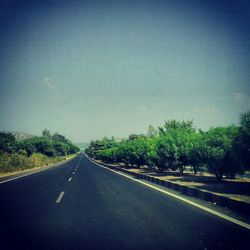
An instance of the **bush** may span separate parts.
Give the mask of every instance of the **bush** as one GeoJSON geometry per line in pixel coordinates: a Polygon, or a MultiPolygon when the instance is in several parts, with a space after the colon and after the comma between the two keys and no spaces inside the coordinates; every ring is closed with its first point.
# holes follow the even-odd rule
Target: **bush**
{"type": "Polygon", "coordinates": [[[57,133],[55,133],[52,137],[48,129],[43,131],[43,136],[39,137],[35,136],[21,141],[16,141],[14,136],[9,133],[0,133],[0,172],[7,172],[30,168],[34,167],[38,167],[50,164],[58,161],[63,159],[62,156],[75,153],[79,151],[79,149],[63,136],[57,133]]]}
{"type": "Polygon", "coordinates": [[[5,152],[12,153],[10,152],[15,152],[16,150],[16,141],[14,136],[10,133],[6,133],[0,132],[0,151],[5,152]]]}
{"type": "Polygon", "coordinates": [[[1,153],[0,156],[0,173],[11,172],[37,167],[41,167],[46,166],[50,164],[53,164],[60,161],[65,160],[65,157],[49,157],[43,154],[37,153],[31,154],[33,155],[29,157],[21,153],[11,153],[13,154],[7,153],[1,153]]]}

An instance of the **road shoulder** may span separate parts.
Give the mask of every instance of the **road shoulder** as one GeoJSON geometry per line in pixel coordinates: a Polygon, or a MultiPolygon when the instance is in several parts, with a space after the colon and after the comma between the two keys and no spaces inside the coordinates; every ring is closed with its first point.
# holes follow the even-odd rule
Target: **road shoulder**
{"type": "Polygon", "coordinates": [[[103,167],[103,168],[128,178],[132,180],[140,183],[150,188],[154,189],[167,195],[169,195],[191,205],[213,214],[221,218],[239,225],[245,228],[250,229],[250,221],[249,214],[243,214],[232,210],[226,207],[218,206],[217,204],[191,196],[188,196],[177,190],[169,188],[165,186],[160,185],[157,183],[152,182],[152,179],[142,179],[137,177],[139,176],[132,175],[132,173],[120,171],[122,169],[116,169],[109,167],[94,160],[86,155],[87,158],[98,166],[103,167]]]}
{"type": "Polygon", "coordinates": [[[46,166],[39,167],[28,169],[21,171],[14,172],[7,174],[3,176],[0,176],[0,184],[1,184],[14,180],[27,176],[43,171],[44,171],[51,168],[61,165],[71,160],[76,156],[74,155],[71,156],[71,157],[65,160],[63,160],[59,162],[46,166]]]}

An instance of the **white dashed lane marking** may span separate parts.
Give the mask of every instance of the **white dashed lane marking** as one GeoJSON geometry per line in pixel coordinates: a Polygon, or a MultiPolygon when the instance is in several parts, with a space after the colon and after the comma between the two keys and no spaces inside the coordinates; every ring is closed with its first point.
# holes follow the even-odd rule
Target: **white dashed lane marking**
{"type": "Polygon", "coordinates": [[[58,197],[56,201],[56,203],[60,203],[61,200],[65,192],[61,192],[58,197]]]}

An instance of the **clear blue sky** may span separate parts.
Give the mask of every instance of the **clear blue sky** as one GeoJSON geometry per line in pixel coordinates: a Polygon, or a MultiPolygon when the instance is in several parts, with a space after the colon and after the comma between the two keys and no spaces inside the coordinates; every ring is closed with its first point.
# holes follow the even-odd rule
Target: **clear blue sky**
{"type": "Polygon", "coordinates": [[[156,126],[163,124],[164,120],[173,119],[193,119],[196,127],[204,129],[214,126],[236,124],[240,114],[250,108],[250,6],[249,1],[209,1],[205,0],[141,1],[57,1],[7,0],[0,3],[0,130],[21,131],[39,135],[44,128],[61,133],[76,142],[85,142],[106,136],[124,137],[131,133],[146,132],[149,124],[156,126]]]}

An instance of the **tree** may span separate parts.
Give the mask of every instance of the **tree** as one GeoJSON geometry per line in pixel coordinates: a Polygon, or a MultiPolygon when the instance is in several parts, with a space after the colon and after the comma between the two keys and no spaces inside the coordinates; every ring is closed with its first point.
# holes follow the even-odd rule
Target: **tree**
{"type": "Polygon", "coordinates": [[[62,156],[67,155],[68,152],[70,147],[68,146],[70,145],[60,142],[55,142],[53,145],[54,150],[56,155],[58,156],[62,156]]]}
{"type": "Polygon", "coordinates": [[[6,152],[10,153],[15,152],[16,148],[16,141],[14,136],[10,133],[8,133],[0,132],[0,151],[6,152]]]}
{"type": "Polygon", "coordinates": [[[67,144],[68,142],[69,144],[69,140],[67,139],[66,138],[66,137],[58,133],[54,133],[51,138],[53,141],[57,141],[62,142],[67,144]]]}
{"type": "Polygon", "coordinates": [[[79,149],[76,145],[70,144],[68,144],[69,148],[67,154],[73,154],[78,152],[79,150],[79,149]]]}
{"type": "Polygon", "coordinates": [[[233,145],[235,137],[239,135],[239,129],[233,125],[228,127],[219,127],[210,129],[204,136],[205,139],[204,144],[204,160],[207,164],[208,170],[216,176],[218,180],[222,180],[224,173],[229,177],[234,177],[236,172],[240,169],[240,165],[236,155],[233,149],[233,145]]]}
{"type": "Polygon", "coordinates": [[[203,136],[203,132],[199,131],[193,138],[192,145],[189,150],[189,161],[191,166],[192,166],[194,174],[197,174],[201,167],[204,167],[205,163],[204,145],[203,136]]]}
{"type": "Polygon", "coordinates": [[[128,140],[133,141],[131,140],[136,140],[142,138],[146,138],[146,136],[142,134],[130,134],[128,140]]]}
{"type": "Polygon", "coordinates": [[[157,154],[162,165],[160,168],[161,170],[165,168],[170,168],[173,170],[179,169],[180,174],[182,174],[185,168],[185,166],[191,163],[190,153],[194,144],[194,142],[197,138],[198,134],[192,126],[192,121],[184,122],[186,121],[178,122],[174,120],[169,122],[165,123],[164,128],[161,129],[160,136],[157,142],[157,146],[156,148],[157,154]]]}
{"type": "Polygon", "coordinates": [[[160,161],[159,163],[159,158],[156,152],[156,145],[158,137],[154,136],[156,137],[151,137],[147,139],[147,154],[144,156],[145,158],[146,165],[149,167],[154,167],[152,168],[158,167],[158,169],[161,165],[160,161]]]}
{"type": "Polygon", "coordinates": [[[181,175],[187,165],[192,166],[195,174],[201,167],[205,167],[219,179],[222,179],[224,175],[231,178],[234,177],[237,171],[241,170],[243,164],[245,169],[250,166],[250,160],[249,147],[250,143],[249,128],[249,121],[250,111],[241,116],[240,122],[242,126],[239,128],[234,126],[213,128],[206,132],[194,129],[192,120],[184,121],[169,120],[156,130],[151,125],[146,136],[142,134],[133,134],[129,135],[128,139],[118,143],[113,139],[103,138],[102,140],[92,141],[86,151],[90,156],[108,162],[118,162],[123,163],[127,166],[135,166],[140,167],[144,165],[156,167],[161,170],[168,168],[174,170],[178,169],[181,175]]]}
{"type": "Polygon", "coordinates": [[[105,137],[101,140],[91,141],[89,147],[84,151],[91,157],[95,157],[93,158],[100,159],[102,156],[102,151],[106,149],[109,149],[116,146],[117,144],[113,136],[111,139],[105,137]]]}
{"type": "Polygon", "coordinates": [[[153,138],[153,137],[157,136],[158,132],[157,128],[156,130],[152,125],[149,125],[147,133],[147,135],[149,138],[153,138]]]}
{"type": "Polygon", "coordinates": [[[17,146],[19,150],[25,150],[27,154],[28,158],[29,157],[34,153],[36,152],[36,148],[34,142],[32,138],[28,138],[30,139],[23,140],[18,143],[17,146]]]}
{"type": "Polygon", "coordinates": [[[123,163],[124,163],[127,168],[130,163],[131,165],[131,149],[128,141],[124,141],[120,143],[118,148],[117,149],[116,154],[116,158],[118,162],[123,163]]]}
{"type": "Polygon", "coordinates": [[[159,131],[160,134],[164,135],[171,129],[178,129],[191,130],[195,130],[193,126],[193,122],[192,120],[182,121],[178,121],[174,119],[173,120],[165,121],[163,127],[158,127],[159,131]]]}
{"type": "Polygon", "coordinates": [[[104,162],[108,163],[112,163],[117,162],[117,156],[116,158],[117,153],[116,155],[117,148],[115,147],[111,147],[113,148],[108,148],[104,149],[99,152],[98,151],[98,156],[96,157],[104,162]]]}
{"type": "Polygon", "coordinates": [[[34,153],[40,153],[46,155],[50,157],[71,154],[75,153],[79,151],[78,147],[71,143],[66,137],[56,133],[52,137],[49,129],[44,129],[41,137],[35,136],[24,140],[16,141],[15,137],[10,133],[0,133],[0,151],[10,153],[18,152],[23,154],[25,153],[29,157],[34,153]]]}
{"type": "Polygon", "coordinates": [[[173,166],[175,162],[175,153],[171,144],[172,142],[172,140],[171,135],[161,135],[158,139],[156,143],[156,151],[157,157],[155,157],[153,161],[154,161],[155,165],[162,171],[169,166],[173,166]],[[170,148],[171,146],[171,150],[170,148]]]}
{"type": "Polygon", "coordinates": [[[40,138],[38,137],[34,143],[37,152],[44,154],[48,156],[54,156],[54,151],[52,142],[49,139],[45,138],[40,138]]]}
{"type": "Polygon", "coordinates": [[[147,161],[149,154],[150,148],[147,137],[139,136],[138,137],[131,139],[133,140],[130,139],[122,143],[118,150],[119,156],[119,157],[125,165],[128,165],[140,167],[147,164],[149,162],[147,161]]]}
{"type": "Polygon", "coordinates": [[[42,136],[47,137],[45,138],[51,139],[52,136],[50,131],[48,129],[44,129],[42,133],[42,136]]]}
{"type": "Polygon", "coordinates": [[[244,131],[249,137],[250,135],[250,110],[244,113],[240,116],[240,123],[242,131],[244,131]]]}
{"type": "Polygon", "coordinates": [[[239,133],[235,138],[233,144],[233,149],[237,156],[239,161],[240,161],[242,171],[250,169],[250,110],[240,116],[240,124],[239,133]]]}
{"type": "Polygon", "coordinates": [[[149,154],[150,150],[149,140],[146,138],[140,137],[142,138],[139,138],[130,142],[130,146],[131,150],[130,154],[131,162],[132,165],[135,165],[140,168],[148,163],[149,154]]]}

